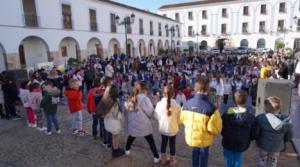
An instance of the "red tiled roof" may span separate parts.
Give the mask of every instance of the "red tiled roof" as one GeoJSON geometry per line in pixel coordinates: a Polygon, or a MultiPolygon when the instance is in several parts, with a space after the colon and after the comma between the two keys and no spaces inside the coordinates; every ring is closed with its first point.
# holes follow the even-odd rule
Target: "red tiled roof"
{"type": "Polygon", "coordinates": [[[201,1],[197,1],[189,2],[181,3],[169,4],[161,6],[159,9],[161,9],[174,8],[187,6],[202,5],[216,3],[227,2],[236,1],[240,1],[238,0],[205,0],[201,1]]]}

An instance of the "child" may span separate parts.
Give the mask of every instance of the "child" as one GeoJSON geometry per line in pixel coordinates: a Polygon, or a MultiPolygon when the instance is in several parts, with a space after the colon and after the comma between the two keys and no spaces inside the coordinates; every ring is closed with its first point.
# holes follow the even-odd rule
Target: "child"
{"type": "MultiPolygon", "coordinates": [[[[119,92],[117,86],[113,85],[109,88],[109,94],[108,99],[109,97],[112,102],[111,105],[107,107],[108,110],[106,114],[105,113],[104,121],[105,129],[112,134],[112,156],[115,157],[119,157],[125,154],[125,151],[119,147],[121,128],[122,130],[122,121],[123,117],[121,111],[121,110],[118,99],[119,97],[119,92]]],[[[104,98],[106,98],[106,96],[101,97],[104,98]]]]}
{"type": "Polygon", "coordinates": [[[52,133],[52,123],[54,124],[55,128],[57,134],[60,134],[61,132],[58,121],[56,117],[57,109],[57,105],[59,101],[60,100],[57,100],[60,94],[60,92],[57,87],[54,87],[52,82],[50,81],[46,81],[43,86],[43,98],[40,105],[41,107],[44,111],[47,121],[47,135],[51,135],[52,133]]]}
{"type": "Polygon", "coordinates": [[[157,90],[153,90],[153,93],[151,97],[151,101],[154,107],[155,108],[157,104],[160,100],[160,96],[158,91],[157,90]]]}
{"type": "Polygon", "coordinates": [[[208,156],[209,148],[213,143],[215,136],[221,133],[222,127],[222,120],[219,112],[213,104],[208,100],[207,93],[209,85],[209,80],[205,77],[200,77],[195,84],[195,93],[194,97],[186,102],[183,107],[180,118],[180,122],[185,126],[185,138],[188,145],[193,148],[192,155],[192,162],[194,167],[208,167],[208,156]]]}
{"type": "Polygon", "coordinates": [[[284,148],[285,143],[291,140],[293,135],[292,134],[292,125],[289,121],[289,117],[284,115],[280,114],[281,106],[281,102],[279,98],[275,96],[271,96],[265,100],[264,104],[266,113],[260,115],[256,117],[256,143],[259,148],[257,163],[257,167],[263,167],[267,166],[276,167],[278,162],[278,157],[280,153],[284,148]]]}
{"type": "MultiPolygon", "coordinates": [[[[88,92],[87,99],[87,112],[90,114],[92,114],[93,123],[92,124],[92,133],[95,140],[97,139],[97,128],[99,122],[99,127],[100,127],[100,121],[96,116],[96,105],[100,100],[104,92],[104,88],[103,90],[101,87],[100,79],[96,79],[94,82],[94,88],[93,88],[88,92]]],[[[103,135],[101,132],[101,128],[99,128],[100,135],[100,137],[103,137],[103,135]]]]}
{"type": "Polygon", "coordinates": [[[224,113],[222,117],[223,122],[222,137],[223,135],[222,143],[224,150],[224,158],[226,167],[240,167],[242,162],[242,152],[246,151],[250,147],[251,140],[255,138],[255,117],[252,112],[250,107],[249,109],[246,108],[247,98],[247,93],[243,91],[237,91],[234,96],[234,100],[237,107],[229,108],[227,112],[224,113]]]}
{"type": "Polygon", "coordinates": [[[40,131],[45,131],[46,129],[46,127],[44,127],[44,118],[43,113],[40,107],[40,104],[42,100],[42,91],[40,85],[41,84],[34,82],[36,83],[32,83],[30,86],[29,101],[31,109],[33,110],[36,116],[37,129],[40,131]]]}
{"type": "Polygon", "coordinates": [[[225,78],[224,87],[224,97],[223,101],[225,105],[227,105],[229,96],[232,92],[232,88],[228,78],[225,78]]]}
{"type": "Polygon", "coordinates": [[[81,83],[76,80],[72,79],[71,78],[69,85],[70,86],[66,91],[65,89],[65,94],[67,98],[69,109],[72,115],[72,133],[75,135],[84,136],[86,132],[83,130],[82,125],[82,111],[83,107],[82,100],[82,93],[79,88],[80,88],[81,83]]]}
{"type": "Polygon", "coordinates": [[[181,107],[185,104],[186,100],[186,98],[182,90],[183,89],[179,89],[179,91],[176,97],[176,101],[179,105],[180,104],[181,107]]]}
{"type": "Polygon", "coordinates": [[[27,119],[28,127],[34,127],[34,128],[36,127],[35,116],[35,115],[31,107],[30,108],[29,93],[30,93],[28,88],[29,82],[30,81],[24,81],[21,83],[21,87],[19,93],[19,98],[20,98],[23,105],[26,110],[27,115],[27,119]]]}
{"type": "Polygon", "coordinates": [[[170,85],[166,85],[164,89],[164,97],[157,105],[155,110],[155,114],[159,123],[159,130],[161,134],[162,138],[161,149],[161,155],[162,153],[161,162],[163,164],[170,163],[170,166],[176,166],[176,160],[175,156],[176,148],[175,142],[176,144],[176,136],[179,130],[180,111],[181,109],[180,105],[173,99],[174,95],[174,90],[170,85]],[[169,158],[166,154],[166,150],[168,142],[169,140],[171,158],[169,158]]]}

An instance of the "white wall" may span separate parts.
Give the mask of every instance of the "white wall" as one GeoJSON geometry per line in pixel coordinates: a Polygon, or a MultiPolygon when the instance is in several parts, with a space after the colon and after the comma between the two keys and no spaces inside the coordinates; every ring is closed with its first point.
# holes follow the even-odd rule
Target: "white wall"
{"type": "MultiPolygon", "coordinates": [[[[132,40],[135,48],[137,48],[137,44],[140,39],[144,39],[146,48],[152,39],[156,45],[158,40],[166,41],[167,40],[171,40],[170,36],[166,37],[164,25],[174,26],[180,23],[174,21],[135,10],[130,9],[96,0],[36,0],[36,6],[39,24],[39,27],[34,28],[26,27],[24,25],[22,1],[20,0],[7,0],[2,2],[0,9],[0,42],[6,51],[8,56],[12,54],[18,54],[18,48],[22,40],[30,36],[36,36],[42,38],[47,44],[50,52],[59,52],[60,59],[54,60],[58,63],[63,64],[65,63],[65,58],[61,58],[60,47],[61,40],[67,37],[71,37],[75,39],[79,46],[80,50],[89,50],[88,45],[88,41],[92,38],[98,38],[102,44],[104,51],[110,51],[106,54],[111,55],[111,49],[109,49],[109,41],[114,38],[117,39],[122,49],[122,51],[125,46],[124,26],[117,26],[117,33],[110,33],[110,13],[115,13],[120,16],[121,19],[130,14],[134,13],[136,17],[134,24],[132,27],[132,34],[128,34],[128,39],[132,40]],[[62,11],[61,7],[62,3],[69,4],[71,5],[73,25],[73,30],[67,30],[63,29],[62,18],[62,11]],[[97,14],[98,31],[94,32],[90,31],[89,9],[95,9],[97,14]],[[139,35],[139,18],[142,18],[144,23],[144,35],[139,35]],[[150,36],[150,28],[149,24],[150,20],[153,21],[154,36],[150,36]],[[162,37],[158,36],[158,25],[159,21],[162,25],[162,37]]],[[[75,47],[70,46],[68,52],[73,57],[75,57],[75,47]]],[[[25,61],[30,63],[32,59],[37,60],[32,57],[25,61]]],[[[181,40],[176,36],[173,40],[181,40]]],[[[36,61],[27,65],[32,66],[36,61]]]]}
{"type": "Polygon", "coordinates": [[[21,45],[23,45],[24,49],[25,59],[26,57],[26,66],[29,67],[36,67],[37,63],[48,62],[47,48],[45,44],[40,39],[36,38],[29,38],[22,41],[21,45]]]}
{"type": "Polygon", "coordinates": [[[203,40],[207,41],[209,46],[214,47],[216,40],[222,38],[229,38],[233,40],[236,47],[240,45],[240,39],[247,39],[249,42],[249,47],[253,47],[256,48],[257,40],[263,37],[266,41],[266,47],[273,49],[276,38],[284,38],[286,46],[293,48],[295,38],[300,38],[300,32],[296,32],[296,25],[293,19],[294,15],[300,18],[300,0],[267,0],[263,1],[259,0],[250,0],[248,1],[238,1],[232,2],[213,3],[202,5],[187,6],[167,9],[162,9],[157,12],[162,15],[165,14],[169,17],[175,19],[175,13],[179,13],[181,22],[183,23],[183,39],[182,37],[183,44],[186,48],[188,40],[196,43],[197,39],[196,37],[188,37],[188,26],[193,26],[194,31],[201,33],[201,25],[207,25],[207,29],[208,37],[202,36],[198,39],[199,44],[203,40]],[[286,33],[277,32],[278,26],[278,20],[281,20],[285,20],[285,27],[290,30],[286,33]],[[259,21],[265,21],[267,34],[259,34],[259,21]],[[229,36],[225,36],[221,34],[221,24],[226,22],[229,36]],[[242,33],[242,26],[243,22],[248,22],[248,30],[251,35],[246,35],[242,33]],[[286,13],[279,13],[279,6],[280,2],[285,2],[287,11],[286,13]],[[261,4],[267,4],[267,15],[260,15],[260,8],[261,4]],[[243,16],[243,6],[249,6],[249,16],[243,16]],[[222,18],[222,8],[227,8],[228,18],[222,18]],[[188,20],[188,14],[189,10],[193,12],[194,18],[193,22],[188,20]],[[206,9],[208,18],[207,20],[202,20],[202,11],[206,9]]]}

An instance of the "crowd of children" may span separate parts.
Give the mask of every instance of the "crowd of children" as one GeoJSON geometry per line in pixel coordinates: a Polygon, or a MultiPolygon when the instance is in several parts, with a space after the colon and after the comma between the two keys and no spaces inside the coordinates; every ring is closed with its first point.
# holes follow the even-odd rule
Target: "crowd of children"
{"type": "Polygon", "coordinates": [[[217,135],[222,134],[222,141],[224,157],[226,167],[239,167],[242,163],[242,153],[248,149],[252,140],[256,140],[259,149],[257,163],[258,167],[276,167],[279,153],[284,149],[284,144],[292,138],[292,126],[289,117],[281,114],[281,103],[279,97],[270,97],[265,100],[265,113],[256,117],[254,108],[257,94],[258,78],[286,78],[277,72],[282,69],[272,69],[271,65],[287,64],[289,62],[285,58],[257,56],[234,56],[222,55],[206,56],[168,54],[162,57],[136,58],[119,58],[114,56],[112,59],[86,62],[84,67],[80,68],[72,67],[61,73],[54,67],[48,75],[44,70],[32,74],[31,80],[22,82],[19,91],[13,80],[8,77],[5,83],[1,84],[4,95],[6,112],[9,117],[18,118],[14,105],[19,97],[26,111],[28,126],[43,131],[48,135],[52,135],[52,124],[54,124],[55,132],[60,135],[61,129],[56,114],[58,105],[64,93],[72,119],[72,134],[84,137],[87,133],[83,128],[83,120],[84,102],[88,113],[92,115],[92,134],[95,139],[102,138],[104,148],[112,148],[112,157],[118,157],[130,154],[132,144],[136,138],[145,138],[153,154],[154,162],[176,166],[176,140],[180,125],[184,126],[186,144],[192,148],[192,161],[193,167],[204,167],[208,166],[209,149],[217,135]],[[155,119],[158,123],[159,131],[161,135],[161,143],[160,154],[157,149],[153,135],[155,131],[155,119]],[[121,149],[120,142],[122,130],[128,135],[125,148],[121,149]],[[249,95],[253,106],[246,105],[249,95]],[[230,106],[224,111],[220,111],[223,105],[230,106]],[[234,104],[230,105],[231,94],[234,100],[234,104]],[[170,155],[167,154],[167,144],[170,148],[170,155]]]}

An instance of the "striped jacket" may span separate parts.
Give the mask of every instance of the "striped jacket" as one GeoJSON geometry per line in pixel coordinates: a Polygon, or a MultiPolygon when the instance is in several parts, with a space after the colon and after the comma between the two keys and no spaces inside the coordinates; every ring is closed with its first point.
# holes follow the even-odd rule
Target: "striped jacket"
{"type": "Polygon", "coordinates": [[[222,120],[219,112],[213,104],[208,101],[208,97],[204,95],[200,94],[196,94],[193,98],[186,102],[187,103],[183,106],[183,110],[181,114],[180,121],[185,127],[185,138],[188,145],[192,147],[201,147],[199,148],[207,147],[213,144],[214,138],[215,136],[220,134],[222,130],[222,120]]]}

